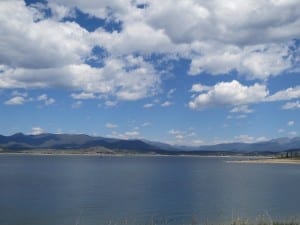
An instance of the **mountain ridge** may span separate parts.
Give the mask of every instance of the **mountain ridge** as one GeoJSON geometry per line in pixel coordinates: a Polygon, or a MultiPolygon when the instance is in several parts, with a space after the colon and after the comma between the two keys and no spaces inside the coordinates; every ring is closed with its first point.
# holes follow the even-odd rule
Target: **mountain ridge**
{"type": "Polygon", "coordinates": [[[237,142],[216,144],[214,145],[188,146],[178,146],[165,143],[139,139],[129,139],[127,140],[123,139],[100,137],[91,136],[84,134],[58,134],[46,133],[35,135],[30,134],[28,135],[21,133],[17,133],[9,136],[0,135],[0,148],[6,151],[12,152],[16,151],[46,149],[72,150],[93,149],[101,148],[116,151],[123,151],[139,153],[149,153],[166,154],[170,153],[175,154],[196,154],[213,152],[226,153],[254,153],[271,152],[275,153],[295,149],[300,149],[300,137],[290,138],[283,137],[261,142],[249,143],[237,142]]]}

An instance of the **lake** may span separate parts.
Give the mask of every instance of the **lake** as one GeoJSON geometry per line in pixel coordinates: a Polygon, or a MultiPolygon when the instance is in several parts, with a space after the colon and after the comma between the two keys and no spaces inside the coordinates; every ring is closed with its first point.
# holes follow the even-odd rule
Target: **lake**
{"type": "Polygon", "coordinates": [[[300,216],[300,164],[246,164],[226,163],[231,158],[205,157],[132,157],[66,156],[0,155],[0,225],[69,225],[138,224],[190,224],[196,222],[203,223],[229,223],[234,218],[240,217],[254,219],[261,215],[274,220],[285,220],[300,216]]]}

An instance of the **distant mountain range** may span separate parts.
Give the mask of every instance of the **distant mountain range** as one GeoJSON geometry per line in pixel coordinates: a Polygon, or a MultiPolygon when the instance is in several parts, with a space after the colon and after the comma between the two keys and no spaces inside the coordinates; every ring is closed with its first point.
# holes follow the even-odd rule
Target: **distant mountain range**
{"type": "Polygon", "coordinates": [[[251,154],[276,153],[291,150],[300,150],[300,137],[290,138],[282,138],[256,143],[228,143],[213,145],[206,145],[194,147],[188,146],[175,146],[163,143],[144,140],[127,140],[99,137],[95,137],[82,134],[50,134],[48,133],[36,135],[26,135],[22,133],[18,133],[10,136],[6,136],[0,135],[0,149],[5,152],[16,152],[32,150],[34,151],[43,150],[58,150],[78,152],[91,151],[101,153],[111,153],[111,154],[120,152],[135,153],[175,154],[236,154],[240,153],[245,154],[251,154]]]}

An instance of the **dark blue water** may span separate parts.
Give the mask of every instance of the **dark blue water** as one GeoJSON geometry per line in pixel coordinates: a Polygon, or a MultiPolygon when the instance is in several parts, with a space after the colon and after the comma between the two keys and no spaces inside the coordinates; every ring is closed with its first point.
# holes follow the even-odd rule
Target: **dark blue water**
{"type": "Polygon", "coordinates": [[[253,219],[262,214],[275,220],[282,220],[300,216],[300,165],[242,164],[226,163],[227,158],[175,157],[110,157],[88,156],[58,156],[0,155],[0,225],[97,225],[117,223],[122,224],[149,224],[153,222],[165,224],[190,224],[196,221],[203,224],[207,221],[211,223],[230,222],[232,218],[245,217],[253,219]]]}

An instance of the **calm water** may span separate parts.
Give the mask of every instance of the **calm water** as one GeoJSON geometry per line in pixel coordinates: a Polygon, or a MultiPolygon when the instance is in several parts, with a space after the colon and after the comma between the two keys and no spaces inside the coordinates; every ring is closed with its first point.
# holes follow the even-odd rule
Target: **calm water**
{"type": "Polygon", "coordinates": [[[153,221],[165,224],[176,224],[180,223],[191,224],[192,220],[203,223],[207,221],[212,223],[225,222],[230,222],[232,217],[241,217],[254,218],[263,214],[272,218],[282,220],[288,218],[300,216],[300,165],[286,165],[236,164],[226,163],[224,158],[178,157],[110,157],[88,156],[16,156],[0,155],[0,225],[95,225],[110,224],[110,221],[122,224],[144,224],[153,221]]]}

